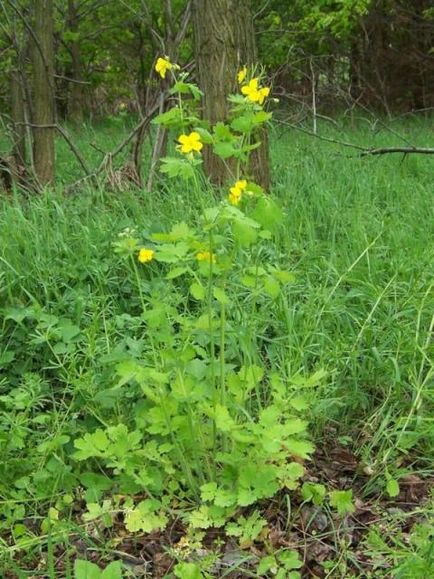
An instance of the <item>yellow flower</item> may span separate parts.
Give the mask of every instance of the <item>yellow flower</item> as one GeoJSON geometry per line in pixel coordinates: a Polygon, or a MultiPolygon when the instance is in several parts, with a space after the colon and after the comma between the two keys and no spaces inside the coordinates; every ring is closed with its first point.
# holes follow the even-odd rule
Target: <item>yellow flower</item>
{"type": "Polygon", "coordinates": [[[152,261],[154,257],[155,252],[151,249],[143,248],[139,250],[138,258],[139,262],[144,263],[146,263],[152,261]]]}
{"type": "Polygon", "coordinates": [[[196,259],[199,261],[205,261],[209,263],[216,263],[216,257],[212,252],[208,251],[202,251],[198,253],[197,252],[196,259]]]}
{"type": "Polygon", "coordinates": [[[160,74],[161,78],[165,78],[167,71],[172,69],[173,65],[167,57],[165,58],[159,57],[157,60],[155,67],[156,72],[160,74]]]}
{"type": "Polygon", "coordinates": [[[268,87],[264,87],[259,90],[260,96],[258,103],[262,105],[266,97],[268,97],[270,93],[270,88],[268,87]]]}
{"type": "Polygon", "coordinates": [[[188,135],[182,134],[178,137],[178,141],[180,144],[180,151],[185,154],[189,153],[193,151],[200,152],[203,147],[203,143],[201,142],[199,133],[193,131],[188,135]]]}
{"type": "Polygon", "coordinates": [[[234,185],[234,186],[230,188],[229,198],[229,202],[233,205],[237,205],[240,203],[243,191],[246,189],[247,185],[247,181],[245,180],[238,180],[234,185]]]}
{"type": "Polygon", "coordinates": [[[246,98],[252,102],[256,102],[262,105],[265,99],[270,93],[270,87],[265,87],[259,88],[259,82],[258,78],[253,78],[249,83],[241,88],[241,92],[246,96],[246,98]]]}
{"type": "Polygon", "coordinates": [[[247,67],[245,66],[238,72],[237,77],[237,79],[239,84],[242,84],[245,79],[247,75],[247,67]]]}

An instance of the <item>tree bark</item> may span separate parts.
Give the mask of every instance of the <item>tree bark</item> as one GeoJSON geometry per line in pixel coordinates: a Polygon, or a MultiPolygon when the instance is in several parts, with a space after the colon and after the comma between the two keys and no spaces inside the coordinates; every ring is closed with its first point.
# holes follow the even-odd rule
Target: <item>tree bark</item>
{"type": "Polygon", "coordinates": [[[25,168],[26,164],[26,124],[25,113],[24,88],[21,82],[20,72],[14,69],[11,73],[11,114],[13,130],[12,157],[13,156],[16,167],[20,167],[25,168]]]}
{"type": "MultiPolygon", "coordinates": [[[[249,0],[193,0],[193,18],[196,67],[199,86],[204,93],[203,104],[203,117],[212,124],[227,120],[229,112],[227,98],[229,94],[238,91],[236,78],[238,70],[244,65],[251,66],[257,62],[257,54],[252,14],[249,0]]],[[[268,187],[270,179],[268,157],[267,131],[263,130],[259,136],[262,145],[254,152],[250,169],[253,179],[264,187],[268,187]]],[[[205,172],[213,183],[221,185],[232,178],[230,167],[220,159],[207,147],[204,151],[205,172]]]]}
{"type": "Polygon", "coordinates": [[[35,172],[39,182],[43,186],[54,182],[55,166],[55,128],[54,71],[53,15],[53,0],[34,0],[33,6],[34,10],[34,38],[32,38],[33,84],[33,156],[35,172]]]}

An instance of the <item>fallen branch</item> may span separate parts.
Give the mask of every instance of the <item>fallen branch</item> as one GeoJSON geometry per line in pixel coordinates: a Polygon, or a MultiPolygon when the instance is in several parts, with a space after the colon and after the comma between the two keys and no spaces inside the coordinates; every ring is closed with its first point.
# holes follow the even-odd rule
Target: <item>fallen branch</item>
{"type": "Polygon", "coordinates": [[[323,136],[310,130],[286,121],[279,120],[277,122],[298,131],[314,137],[320,140],[350,148],[356,149],[360,151],[365,152],[370,150],[362,146],[352,143],[347,142],[332,138],[323,136]]]}
{"type": "Polygon", "coordinates": [[[381,155],[393,153],[414,154],[434,154],[434,148],[426,147],[383,147],[377,148],[366,149],[362,151],[361,156],[374,155],[381,155]]]}
{"type": "Polygon", "coordinates": [[[373,156],[397,153],[400,153],[405,155],[410,154],[434,154],[434,147],[398,146],[371,148],[373,147],[363,147],[363,146],[341,140],[323,136],[310,130],[285,121],[277,121],[279,123],[318,139],[345,147],[355,149],[360,151],[360,157],[369,156],[373,156]]]}

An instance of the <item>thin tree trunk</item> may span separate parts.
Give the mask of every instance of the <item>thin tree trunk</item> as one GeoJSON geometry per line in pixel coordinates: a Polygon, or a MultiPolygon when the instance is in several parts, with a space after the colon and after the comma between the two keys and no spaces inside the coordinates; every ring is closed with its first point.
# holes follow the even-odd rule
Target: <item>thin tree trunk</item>
{"type": "Polygon", "coordinates": [[[23,91],[20,74],[16,69],[11,72],[11,114],[13,129],[13,137],[12,154],[16,167],[20,167],[24,168],[26,165],[26,130],[25,107],[23,91]]]}
{"type": "Polygon", "coordinates": [[[53,0],[34,0],[33,6],[34,10],[34,39],[32,39],[33,81],[33,136],[33,156],[36,175],[41,185],[46,185],[54,182],[55,166],[55,130],[53,126],[55,122],[54,83],[54,56],[53,33],[53,0]]]}
{"type": "Polygon", "coordinates": [[[71,66],[71,75],[72,81],[70,85],[68,104],[68,115],[70,120],[75,123],[79,123],[83,120],[84,106],[84,91],[82,81],[82,64],[80,42],[78,36],[78,24],[77,5],[74,0],[68,0],[68,28],[73,34],[70,44],[71,66]]]}
{"type": "MultiPolygon", "coordinates": [[[[204,93],[203,106],[203,117],[212,124],[227,120],[229,114],[227,99],[229,94],[238,90],[236,79],[237,71],[244,65],[256,64],[257,56],[252,14],[249,0],[193,0],[193,16],[196,65],[199,85],[204,93]]],[[[253,153],[251,166],[252,178],[266,188],[269,184],[268,144],[265,130],[259,135],[262,145],[253,153]]],[[[211,181],[219,185],[232,178],[230,166],[214,155],[207,147],[204,153],[205,169],[211,181]]]]}

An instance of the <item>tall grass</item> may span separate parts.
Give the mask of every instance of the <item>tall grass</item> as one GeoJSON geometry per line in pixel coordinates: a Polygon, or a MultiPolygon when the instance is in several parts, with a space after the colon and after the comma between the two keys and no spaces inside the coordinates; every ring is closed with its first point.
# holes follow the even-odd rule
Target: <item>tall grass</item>
{"type": "MultiPolygon", "coordinates": [[[[276,312],[274,337],[263,336],[269,355],[275,357],[287,374],[320,366],[330,371],[330,380],[316,395],[319,431],[331,420],[344,433],[362,423],[368,439],[376,439],[385,414],[398,431],[401,418],[417,403],[418,408],[408,426],[410,432],[419,413],[425,414],[432,391],[433,346],[428,339],[434,302],[434,207],[432,195],[432,158],[423,156],[359,158],[352,153],[302,134],[274,131],[272,142],[272,159],[274,170],[274,192],[287,211],[277,248],[296,272],[296,281],[276,312]],[[424,380],[423,392],[417,395],[424,380]]],[[[0,218],[1,301],[5,305],[36,303],[51,312],[86,321],[100,339],[115,315],[121,315],[129,305],[128,283],[113,260],[111,244],[118,231],[132,224],[143,230],[157,231],[181,217],[194,220],[198,203],[189,192],[188,184],[149,193],[141,191],[120,194],[91,190],[70,198],[52,194],[24,201],[3,202],[0,218]]],[[[375,134],[363,128],[349,131],[343,138],[354,142],[391,143],[396,138],[386,133],[375,134]]],[[[410,126],[413,135],[428,139],[430,130],[420,123],[410,126]]],[[[67,155],[62,145],[59,153],[61,168],[67,155]]],[[[258,320],[258,330],[266,326],[269,320],[258,320]]],[[[111,126],[101,128],[101,132],[117,130],[111,126]]],[[[400,132],[405,133],[410,125],[401,125],[400,132]]]]}
{"type": "MultiPolygon", "coordinates": [[[[265,354],[284,377],[297,383],[297,376],[323,368],[329,377],[321,386],[312,386],[308,396],[314,400],[312,412],[313,435],[318,445],[329,431],[351,446],[372,470],[380,475],[386,466],[393,468],[399,455],[408,454],[419,470],[432,470],[434,451],[432,413],[434,406],[434,233],[433,158],[423,156],[360,158],[329,143],[314,141],[306,135],[272,130],[273,192],[285,209],[285,222],[278,236],[275,255],[263,256],[271,261],[278,256],[295,275],[295,281],[266,314],[257,312],[253,326],[265,354]]],[[[120,346],[134,352],[144,347],[129,315],[141,307],[130,277],[121,261],[114,257],[112,243],[121,229],[134,226],[141,232],[161,231],[181,219],[194,221],[204,200],[197,199],[186,184],[163,185],[150,194],[139,190],[121,193],[90,189],[69,197],[56,192],[29,199],[2,200],[0,210],[0,386],[5,394],[25,375],[36,374],[50,385],[38,403],[49,405],[53,416],[49,423],[51,438],[62,431],[62,423],[74,419],[77,406],[86,407],[88,428],[94,428],[104,417],[94,415],[93,401],[111,385],[106,362],[115,359],[120,346]],[[21,328],[11,324],[10,316],[23,307],[54,316],[64,324],[81,328],[80,338],[53,347],[49,339],[50,320],[21,328]],[[6,355],[18,343],[21,347],[14,360],[6,355]]],[[[384,145],[395,141],[393,136],[361,127],[347,130],[343,140],[384,145]]],[[[78,177],[62,143],[59,148],[60,180],[78,177]]],[[[398,130],[409,131],[421,142],[430,138],[429,126],[407,123],[398,130]]],[[[108,126],[83,138],[83,150],[97,134],[102,141],[107,130],[114,140],[119,128],[108,126]]],[[[0,494],[3,500],[9,501],[11,480],[4,463],[0,494]]],[[[332,137],[335,129],[323,128],[332,137]]],[[[374,476],[367,489],[376,484],[374,476]]]]}

